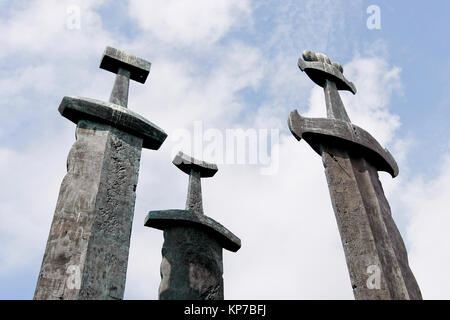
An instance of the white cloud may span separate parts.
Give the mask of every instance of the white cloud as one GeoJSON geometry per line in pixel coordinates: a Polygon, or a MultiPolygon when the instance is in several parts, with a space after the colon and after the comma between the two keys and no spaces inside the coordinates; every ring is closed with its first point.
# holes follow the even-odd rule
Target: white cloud
{"type": "Polygon", "coordinates": [[[403,192],[398,193],[404,212],[411,216],[410,222],[407,228],[407,235],[410,245],[409,255],[412,268],[425,299],[449,299],[450,297],[447,289],[450,285],[450,279],[448,275],[448,267],[450,263],[450,243],[448,239],[448,227],[450,223],[449,197],[450,193],[450,154],[446,153],[440,163],[440,169],[437,176],[429,181],[421,177],[405,182],[403,192]]]}
{"type": "Polygon", "coordinates": [[[65,142],[73,140],[73,130],[67,130],[67,126],[65,130],[61,130],[58,135],[40,142],[27,151],[19,152],[10,149],[0,148],[0,175],[2,182],[0,186],[0,233],[2,240],[0,246],[0,259],[2,263],[0,270],[1,275],[12,273],[16,270],[32,267],[36,274],[36,280],[38,274],[43,251],[45,247],[51,221],[55,207],[62,176],[65,172],[65,162],[70,146],[65,142]]]}
{"type": "Polygon", "coordinates": [[[281,52],[297,52],[298,54],[305,49],[309,49],[320,52],[325,52],[329,54],[338,53],[341,55],[353,53],[358,42],[355,40],[361,24],[363,20],[362,11],[363,13],[362,1],[358,0],[349,1],[345,0],[334,1],[328,0],[319,1],[311,0],[305,0],[300,3],[294,0],[283,1],[282,5],[278,6],[276,1],[265,2],[258,5],[270,11],[270,19],[274,20],[274,27],[267,36],[267,45],[274,47],[279,47],[281,52]]]}
{"type": "Polygon", "coordinates": [[[258,49],[238,43],[231,43],[226,47],[226,51],[222,53],[218,62],[204,73],[201,65],[190,65],[189,59],[183,59],[179,61],[161,58],[152,67],[150,78],[154,79],[147,85],[133,88],[133,94],[130,98],[130,106],[133,106],[134,110],[147,117],[165,129],[170,135],[173,130],[185,128],[190,130],[193,121],[201,120],[208,126],[224,126],[235,118],[245,107],[244,100],[238,95],[239,91],[245,88],[256,88],[263,79],[264,70],[262,65],[264,61],[258,49]]]}
{"type": "MultiPolygon", "coordinates": [[[[80,29],[72,30],[66,27],[67,8],[75,3],[70,1],[34,1],[11,5],[10,11],[4,12],[0,23],[0,42],[2,46],[0,53],[0,67],[2,71],[0,78],[0,133],[4,138],[8,135],[11,143],[16,131],[22,135],[34,129],[38,132],[29,136],[27,142],[40,138],[41,133],[56,129],[61,122],[56,121],[58,105],[64,95],[74,95],[86,92],[93,93],[89,88],[95,87],[99,92],[108,81],[96,81],[102,77],[107,78],[106,72],[100,72],[90,67],[99,63],[101,53],[106,45],[113,43],[108,33],[102,29],[101,19],[94,9],[104,1],[86,1],[78,2],[82,21],[80,29]]],[[[23,141],[17,141],[15,146],[22,145],[23,141]]]]}
{"type": "Polygon", "coordinates": [[[142,28],[152,33],[160,40],[176,45],[205,45],[213,43],[217,41],[239,22],[246,19],[250,19],[250,6],[248,1],[230,0],[217,0],[213,1],[205,0],[189,1],[191,2],[172,0],[158,0],[148,1],[130,0],[129,5],[129,13],[132,19],[135,19],[142,28]]]}
{"type": "Polygon", "coordinates": [[[101,18],[94,10],[105,1],[80,1],[76,2],[66,1],[46,0],[48,1],[34,1],[10,10],[4,20],[0,20],[0,41],[3,45],[0,54],[3,57],[10,54],[21,56],[27,55],[30,60],[38,63],[50,58],[54,59],[63,54],[85,58],[90,51],[95,52],[104,48],[103,40],[108,38],[102,27],[101,18]],[[80,10],[80,29],[69,29],[68,22],[72,14],[66,10],[71,6],[78,6],[80,10]]]}

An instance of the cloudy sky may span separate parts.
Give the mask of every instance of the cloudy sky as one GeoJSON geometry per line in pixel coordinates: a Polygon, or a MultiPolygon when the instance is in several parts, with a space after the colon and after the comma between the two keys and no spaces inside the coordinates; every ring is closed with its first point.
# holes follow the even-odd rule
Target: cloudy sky
{"type": "MultiPolygon", "coordinates": [[[[74,141],[75,126],[56,111],[63,96],[73,94],[107,101],[115,75],[98,68],[103,49],[109,45],[149,60],[153,64],[146,84],[131,83],[129,107],[164,129],[169,136],[159,151],[144,150],[142,155],[125,294],[125,299],[156,299],[160,278],[162,232],[144,227],[143,222],[148,210],[184,208],[188,177],[171,164],[173,154],[180,149],[218,162],[219,173],[203,182],[204,213],[221,223],[242,239],[242,249],[237,253],[224,252],[225,299],[354,299],[320,157],[303,141],[297,142],[287,128],[287,116],[294,109],[307,116],[325,116],[324,93],[295,65],[304,48],[322,52],[344,65],[344,75],[357,86],[358,94],[340,93],[352,122],[366,129],[392,152],[400,167],[400,175],[393,180],[386,172],[380,174],[393,214],[407,246],[410,263],[425,299],[450,299],[450,242],[448,236],[450,225],[450,142],[448,137],[450,113],[450,44],[449,1],[426,2],[366,0],[314,1],[258,1],[242,0],[152,1],[70,0],[0,1],[0,299],[32,299],[61,182],[66,172],[66,157],[74,141]],[[226,145],[226,131],[239,129],[257,131],[257,138],[268,142],[274,166],[269,171],[261,156],[257,162],[226,162],[193,148],[208,145],[212,135],[222,137],[226,145]],[[371,5],[379,7],[380,25],[373,25],[371,5]],[[265,140],[264,132],[277,132],[265,140]]],[[[224,147],[223,158],[231,151],[224,147]]]]}

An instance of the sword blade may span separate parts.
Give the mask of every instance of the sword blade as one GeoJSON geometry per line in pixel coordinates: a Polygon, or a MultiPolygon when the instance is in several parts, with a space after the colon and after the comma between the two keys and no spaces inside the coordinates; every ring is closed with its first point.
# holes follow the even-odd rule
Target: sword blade
{"type": "Polygon", "coordinates": [[[420,289],[409,267],[405,245],[392,217],[389,205],[383,191],[376,169],[365,159],[357,154],[353,154],[338,145],[322,145],[322,158],[331,198],[346,258],[355,299],[422,299],[420,289]]]}

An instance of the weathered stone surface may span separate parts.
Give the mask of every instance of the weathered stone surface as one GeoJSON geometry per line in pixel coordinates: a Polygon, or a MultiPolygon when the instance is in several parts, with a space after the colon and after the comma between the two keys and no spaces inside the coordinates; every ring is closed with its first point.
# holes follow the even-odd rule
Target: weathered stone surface
{"type": "Polygon", "coordinates": [[[409,268],[405,246],[391,215],[390,208],[385,196],[375,168],[365,160],[362,155],[354,152],[346,152],[342,145],[334,145],[324,144],[322,157],[332,202],[340,232],[354,294],[356,299],[421,299],[420,291],[409,268]],[[368,272],[368,268],[377,268],[380,272],[380,289],[369,289],[367,285],[368,278],[372,275],[368,272]]]}
{"type": "Polygon", "coordinates": [[[87,119],[97,122],[109,124],[120,129],[143,139],[143,148],[158,150],[167,137],[167,134],[160,128],[148,120],[136,113],[124,107],[112,103],[88,98],[72,96],[65,96],[62,100],[58,109],[61,115],[77,124],[80,119],[87,119]]]}
{"type": "Polygon", "coordinates": [[[134,210],[135,196],[141,151],[142,139],[121,131],[110,126],[85,120],[80,120],[76,132],[77,139],[69,153],[67,164],[68,171],[63,180],[35,294],[35,299],[119,299],[123,298],[128,256],[128,251],[134,210]]]}
{"type": "Polygon", "coordinates": [[[296,109],[290,113],[288,124],[291,132],[299,141],[303,138],[318,154],[322,154],[320,146],[326,141],[331,145],[335,144],[339,140],[340,143],[344,145],[346,149],[357,149],[367,157],[376,168],[377,170],[388,172],[392,177],[396,177],[399,172],[398,166],[395,160],[389,151],[381,146],[367,131],[349,122],[331,118],[309,118],[300,116],[296,109]]]}
{"type": "Polygon", "coordinates": [[[236,253],[241,248],[241,240],[226,228],[215,220],[207,216],[198,214],[192,211],[176,209],[171,209],[173,210],[150,211],[145,220],[144,225],[148,227],[164,230],[172,226],[191,226],[212,234],[217,240],[223,248],[236,253]]]}
{"type": "Polygon", "coordinates": [[[108,46],[105,50],[99,67],[101,68],[117,74],[115,82],[110,97],[109,102],[120,105],[120,106],[127,107],[128,102],[129,82],[130,79],[144,84],[149,74],[151,63],[145,60],[120,50],[108,46]]]}
{"type": "Polygon", "coordinates": [[[120,105],[121,106],[127,108],[128,104],[129,85],[130,77],[130,71],[120,68],[117,73],[117,74],[112,91],[110,95],[109,101],[114,104],[120,105]]]}
{"type": "Polygon", "coordinates": [[[201,176],[209,177],[214,175],[217,171],[217,165],[197,160],[180,152],[172,162],[184,172],[189,174],[188,198],[186,204],[186,210],[176,210],[150,211],[145,220],[145,226],[164,230],[164,243],[162,251],[163,260],[161,266],[161,284],[159,290],[159,299],[166,300],[192,299],[197,300],[215,300],[224,298],[222,277],[223,271],[222,248],[235,252],[241,248],[241,240],[220,224],[203,214],[201,187],[201,176]]]}
{"type": "Polygon", "coordinates": [[[186,210],[190,210],[195,213],[199,215],[203,215],[204,214],[203,210],[203,206],[201,188],[201,173],[191,168],[191,172],[189,176],[188,193],[187,195],[186,206],[185,205],[186,210]]]}
{"type": "Polygon", "coordinates": [[[128,77],[132,80],[142,83],[145,83],[150,71],[151,63],[143,59],[130,54],[120,50],[110,47],[106,47],[99,67],[105,70],[118,74],[120,69],[126,70],[130,73],[128,77]]]}
{"type": "Polygon", "coordinates": [[[172,162],[176,166],[182,171],[187,174],[191,174],[191,170],[193,170],[200,173],[201,178],[213,177],[218,170],[217,165],[203,161],[198,160],[192,157],[187,155],[180,151],[175,157],[172,162]]]}
{"type": "Polygon", "coordinates": [[[150,65],[143,60],[111,48],[106,49],[101,68],[118,73],[109,102],[77,97],[64,97],[58,109],[62,115],[77,124],[76,135],[77,139],[69,154],[67,164],[67,173],[63,180],[34,297],[36,299],[122,299],[125,285],[128,256],[141,152],[143,146],[152,149],[158,149],[167,136],[161,129],[142,117],[127,109],[129,78],[132,75],[143,82],[147,76],[150,65]]]}
{"type": "Polygon", "coordinates": [[[161,265],[161,282],[159,290],[159,300],[224,300],[223,281],[223,269],[222,248],[215,237],[211,234],[207,232],[200,232],[196,227],[182,226],[167,227],[164,231],[164,242],[162,250],[163,261],[161,265]]]}
{"type": "Polygon", "coordinates": [[[338,65],[330,64],[326,62],[322,61],[316,61],[306,62],[299,58],[298,63],[299,68],[303,71],[307,73],[310,78],[319,86],[324,87],[326,78],[335,83],[338,90],[346,90],[356,94],[356,89],[353,83],[348,81],[343,75],[341,71],[342,65],[339,69],[340,64],[338,65]]]}
{"type": "Polygon", "coordinates": [[[409,267],[406,249],[391,214],[390,208],[378,177],[378,170],[385,170],[395,177],[398,173],[398,168],[393,158],[387,150],[382,148],[370,134],[351,123],[337,90],[349,90],[356,93],[354,86],[336,73],[344,71],[336,64],[330,64],[329,59],[321,58],[321,62],[316,61],[320,59],[312,52],[308,51],[304,53],[305,61],[299,61],[300,68],[308,74],[313,81],[324,87],[328,119],[317,119],[303,118],[295,111],[290,114],[288,122],[292,133],[298,140],[305,139],[322,157],[332,202],[347,262],[354,295],[356,299],[421,299],[421,293],[413,274],[409,267]]]}

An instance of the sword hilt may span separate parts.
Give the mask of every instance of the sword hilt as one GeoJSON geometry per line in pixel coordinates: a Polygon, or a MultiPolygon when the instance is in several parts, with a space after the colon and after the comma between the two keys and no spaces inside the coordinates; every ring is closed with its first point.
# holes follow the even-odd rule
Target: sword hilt
{"type": "Polygon", "coordinates": [[[316,53],[310,50],[306,50],[302,53],[303,59],[299,57],[298,64],[299,68],[307,74],[315,83],[324,88],[327,112],[327,117],[330,118],[350,122],[350,120],[340,97],[338,90],[346,90],[350,91],[354,94],[356,94],[356,89],[353,83],[348,81],[343,74],[343,67],[337,62],[331,63],[329,57],[321,53],[316,53]]]}
{"type": "Polygon", "coordinates": [[[187,198],[186,203],[186,210],[189,210],[201,215],[203,215],[202,197],[201,188],[201,178],[210,177],[214,176],[218,170],[217,165],[196,159],[187,155],[180,151],[174,158],[173,163],[176,166],[181,170],[189,175],[189,181],[187,198]]]}
{"type": "Polygon", "coordinates": [[[300,116],[296,110],[291,113],[288,120],[289,129],[297,140],[303,139],[307,141],[318,154],[322,155],[322,144],[333,145],[339,143],[347,145],[348,149],[357,150],[361,154],[371,160],[376,169],[388,172],[394,177],[398,175],[398,166],[394,159],[388,150],[383,148],[370,134],[363,129],[351,123],[341,99],[338,90],[347,90],[356,95],[356,89],[352,82],[349,82],[343,75],[343,67],[337,62],[332,63],[326,55],[308,50],[303,51],[303,58],[298,59],[298,66],[304,72],[317,84],[324,88],[327,111],[327,118],[305,118],[300,116]]]}
{"type": "Polygon", "coordinates": [[[116,77],[109,101],[112,103],[117,104],[123,107],[127,107],[128,100],[129,84],[130,79],[141,83],[145,83],[150,70],[151,63],[145,60],[117,49],[110,47],[106,47],[100,64],[100,68],[116,73],[116,77]]]}

